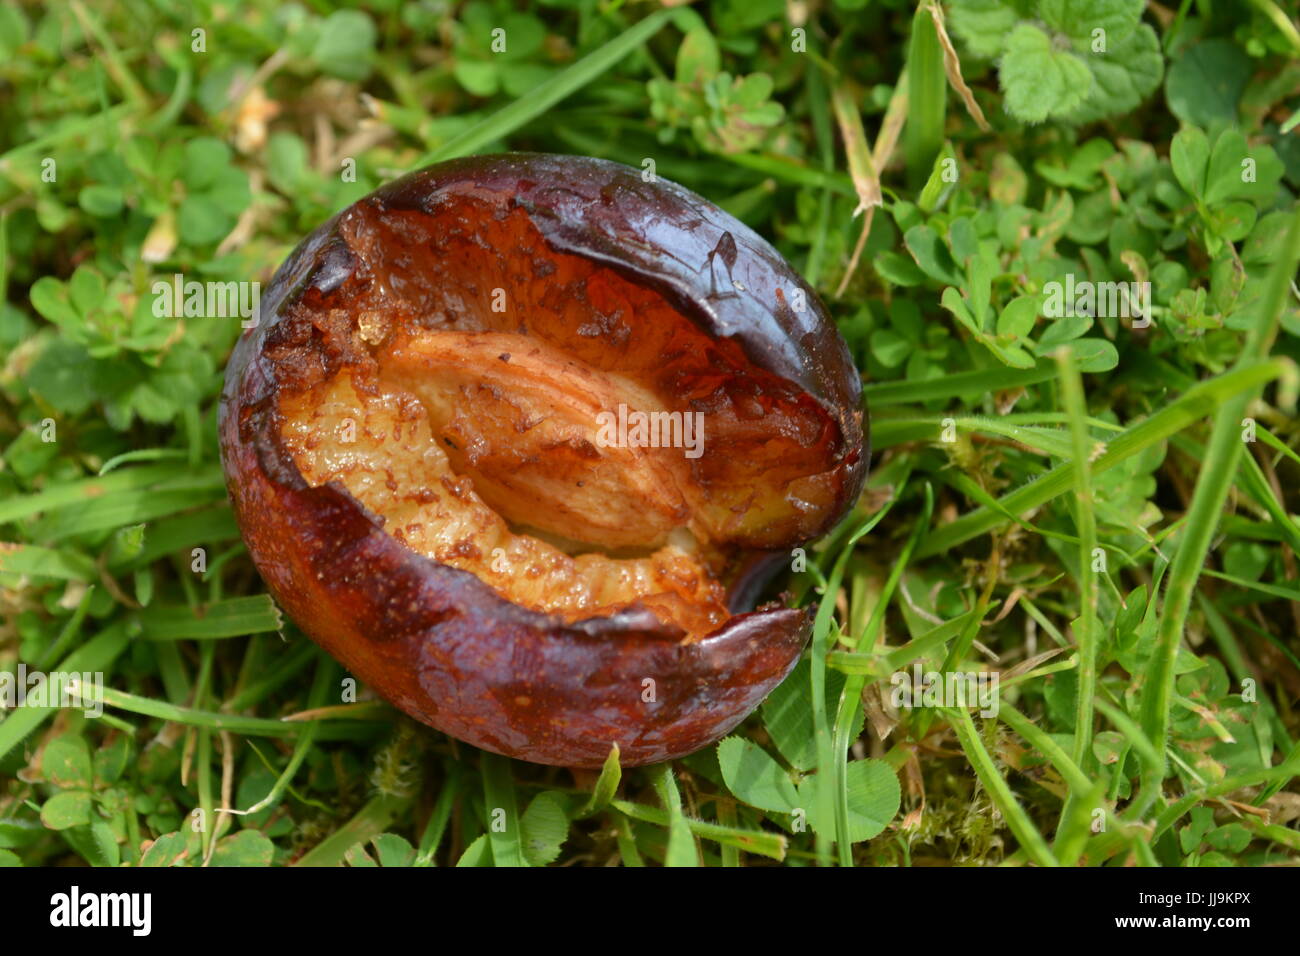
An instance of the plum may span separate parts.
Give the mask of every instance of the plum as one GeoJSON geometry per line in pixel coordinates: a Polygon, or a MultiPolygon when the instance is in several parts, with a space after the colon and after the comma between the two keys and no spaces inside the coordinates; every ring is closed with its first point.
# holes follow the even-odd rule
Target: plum
{"type": "Polygon", "coordinates": [[[763,238],[697,194],[618,164],[573,155],[503,154],[453,160],[410,174],[358,201],[310,234],[279,269],[227,367],[220,414],[221,454],[239,528],[267,587],[306,634],[393,705],[443,732],[490,751],[544,764],[598,768],[616,743],[627,767],[682,756],[714,742],[736,726],[795,665],[810,632],[810,612],[773,602],[751,609],[766,579],[789,562],[790,550],[832,528],[859,497],[869,463],[859,376],[848,350],[816,296],[763,238]]]}

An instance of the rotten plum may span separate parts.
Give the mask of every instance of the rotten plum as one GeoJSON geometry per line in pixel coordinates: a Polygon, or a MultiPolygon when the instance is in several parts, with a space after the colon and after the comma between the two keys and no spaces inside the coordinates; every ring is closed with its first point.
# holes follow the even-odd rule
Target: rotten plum
{"type": "Polygon", "coordinates": [[[829,529],[857,501],[868,463],[859,377],[847,349],[813,292],[763,239],[699,195],[617,164],[574,156],[507,154],[451,161],[411,174],[362,199],[310,234],[281,267],[263,298],[260,320],[238,343],[227,368],[219,425],[223,461],[240,530],[271,592],[308,635],[396,707],[447,733],[487,750],[541,763],[597,768],[616,743],[627,766],[689,754],[728,733],[790,671],[808,637],[809,613],[772,603],[751,611],[759,581],[801,544],[829,529]]]}

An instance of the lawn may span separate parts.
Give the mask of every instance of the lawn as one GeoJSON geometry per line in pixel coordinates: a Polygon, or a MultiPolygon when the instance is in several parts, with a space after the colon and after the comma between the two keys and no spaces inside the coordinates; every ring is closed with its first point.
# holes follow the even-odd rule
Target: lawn
{"type": "Polygon", "coordinates": [[[627,0],[341,1],[0,0],[0,705],[0,865],[1253,866],[1300,862],[1300,287],[1300,28],[1283,0],[921,0],[627,0]],[[156,306],[190,281],[269,284],[275,269],[310,230],[386,181],[440,160],[513,149],[608,158],[688,187],[756,230],[816,289],[861,370],[873,452],[868,487],[839,527],[798,554],[777,590],[817,612],[810,644],[792,674],[729,737],[670,765],[577,772],[505,759],[427,729],[355,683],[276,606],[253,565],[231,511],[217,445],[218,394],[242,316],[156,306]],[[20,674],[102,676],[95,707],[65,707],[20,674]]]}

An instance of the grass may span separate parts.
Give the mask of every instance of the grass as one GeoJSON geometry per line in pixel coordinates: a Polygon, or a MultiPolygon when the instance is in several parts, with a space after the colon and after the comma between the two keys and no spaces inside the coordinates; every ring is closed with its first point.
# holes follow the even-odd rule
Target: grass
{"type": "Polygon", "coordinates": [[[1090,28],[1047,11],[1015,28],[1052,31],[1045,61],[1010,54],[961,2],[821,4],[795,25],[782,4],[510,3],[313,4],[292,9],[267,1],[47,5],[0,0],[0,669],[104,673],[103,717],[34,698],[0,719],[0,865],[790,865],[1252,866],[1300,861],[1300,566],[1300,374],[1300,166],[1293,76],[1300,35],[1281,5],[1197,3],[1112,30],[1115,43],[1154,41],[1131,101],[1093,96],[1081,108],[1036,79],[1059,68],[1084,85],[1096,63],[1070,44],[1090,28]],[[784,583],[793,601],[817,607],[810,649],[789,679],[727,741],[667,766],[578,773],[487,755],[415,724],[358,687],[275,607],[250,562],[226,503],[215,438],[215,404],[240,319],[154,317],[151,287],[175,276],[264,282],[307,230],[386,180],[431,161],[504,149],[581,152],[656,170],[732,211],[772,242],[821,294],[863,373],[874,455],[871,483],[855,509],[784,583]],[[1146,314],[1119,315],[1099,298],[1079,314],[1052,314],[1053,288],[1064,281],[1150,284],[1146,314]],[[916,674],[997,676],[996,707],[899,695],[916,674]]]}

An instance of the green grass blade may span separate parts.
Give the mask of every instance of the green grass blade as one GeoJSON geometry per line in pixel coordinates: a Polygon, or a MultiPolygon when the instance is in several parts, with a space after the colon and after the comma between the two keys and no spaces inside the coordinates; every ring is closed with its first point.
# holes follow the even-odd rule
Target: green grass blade
{"type": "Polygon", "coordinates": [[[406,811],[411,802],[411,798],[382,794],[373,798],[346,824],[323,840],[292,865],[299,867],[333,867],[341,865],[348,850],[359,843],[364,843],[383,832],[406,811]]]}
{"type": "MultiPolygon", "coordinates": [[[[119,621],[108,626],[94,638],[62,660],[55,669],[62,672],[79,673],[106,672],[129,644],[129,635],[124,623],[119,621]]],[[[10,712],[0,724],[0,758],[6,754],[46,720],[54,715],[61,708],[50,706],[43,707],[26,705],[10,712]]]]}
{"type": "Polygon", "coordinates": [[[672,867],[694,867],[699,865],[698,852],[691,830],[683,813],[681,798],[674,778],[671,762],[652,766],[649,770],[654,788],[664,806],[666,822],[669,830],[665,865],[672,867]]]}
{"type": "Polygon", "coordinates": [[[620,755],[618,745],[614,744],[602,767],[602,770],[588,801],[577,814],[577,818],[584,818],[597,814],[606,808],[616,793],[621,780],[621,766],[619,760],[620,755]]]}
{"type": "MultiPolygon", "coordinates": [[[[1093,476],[1104,472],[1211,414],[1228,398],[1273,380],[1284,374],[1288,366],[1283,360],[1269,360],[1234,369],[1212,379],[1199,383],[1167,406],[1141,422],[1127,429],[1107,444],[1107,450],[1092,463],[1093,476]]],[[[995,528],[1006,519],[991,509],[981,508],[936,529],[920,545],[916,557],[922,558],[945,552],[995,528]]],[[[1067,463],[1055,467],[1041,477],[998,498],[1003,510],[1018,513],[1033,510],[1069,491],[1074,481],[1074,467],[1067,463]]]]}
{"type": "Polygon", "coordinates": [[[515,791],[511,762],[508,758],[483,751],[481,758],[481,773],[483,781],[485,808],[488,818],[488,837],[495,866],[500,867],[528,867],[523,847],[523,832],[515,791]]]}
{"type": "MultiPolygon", "coordinates": [[[[136,714],[214,730],[225,730],[250,736],[281,737],[297,737],[316,721],[303,720],[291,721],[227,714],[184,707],[131,694],[117,689],[105,688],[103,695],[105,705],[136,714]]],[[[328,720],[318,731],[321,739],[357,739],[372,736],[383,724],[353,719],[347,720],[328,720]]]]}
{"type": "MultiPolygon", "coordinates": [[[[1157,632],[1157,642],[1142,691],[1141,712],[1143,731],[1158,749],[1160,764],[1149,767],[1135,803],[1142,812],[1157,799],[1165,768],[1165,748],[1168,736],[1174,679],[1174,664],[1197,583],[1243,450],[1241,423],[1250,402],[1264,383],[1256,383],[1227,397],[1216,415],[1210,440],[1193,495],[1186,526],[1172,563],[1157,632]]],[[[1270,270],[1257,322],[1250,328],[1236,371],[1246,371],[1266,353],[1276,335],[1284,300],[1300,254],[1300,214],[1294,216],[1282,252],[1270,270]]]]}
{"type": "MultiPolygon", "coordinates": [[[[785,859],[786,839],[782,835],[765,831],[747,829],[712,823],[682,816],[682,823],[693,836],[714,842],[724,847],[731,847],[778,861],[785,859]]],[[[672,815],[664,809],[638,804],[631,801],[617,799],[611,802],[611,807],[628,817],[662,827],[672,827],[672,815]]],[[[693,860],[680,865],[695,866],[693,860]]]]}
{"type": "Polygon", "coordinates": [[[963,750],[984,787],[1028,856],[1040,866],[1057,866],[1058,862],[1043,838],[1013,794],[981,740],[971,717],[965,710],[945,709],[963,750]]]}
{"type": "MultiPolygon", "coordinates": [[[[61,483],[38,493],[16,497],[0,503],[0,524],[73,505],[81,505],[108,497],[116,493],[147,488],[189,476],[190,471],[186,466],[168,465],[145,466],[117,471],[107,475],[61,483]]],[[[220,476],[219,470],[213,474],[220,476]]]]}
{"type": "Polygon", "coordinates": [[[904,135],[904,150],[909,188],[918,189],[927,181],[933,163],[943,146],[947,91],[947,82],[944,70],[942,50],[933,19],[928,7],[929,0],[923,0],[913,15],[907,64],[908,84],[908,112],[904,135]]]}
{"type": "Polygon", "coordinates": [[[150,640],[217,639],[278,631],[283,625],[283,619],[277,607],[267,594],[228,599],[200,607],[154,605],[140,612],[141,636],[150,640]]]}
{"type": "MultiPolygon", "coordinates": [[[[836,842],[841,866],[853,866],[846,773],[847,753],[851,743],[849,739],[866,683],[864,676],[848,675],[841,693],[834,724],[832,741],[834,760],[834,792],[836,800],[836,842]]],[[[922,510],[904,547],[891,566],[890,572],[855,646],[855,653],[870,653],[883,625],[886,612],[917,543],[929,525],[933,509],[933,488],[927,483],[922,510]]]]}
{"type": "Polygon", "coordinates": [[[891,381],[867,384],[863,390],[867,405],[872,409],[901,404],[916,404],[942,399],[971,398],[994,392],[1020,387],[1027,387],[1054,379],[1058,373],[1053,363],[1045,361],[1032,369],[1013,369],[1004,367],[958,373],[917,381],[891,381]]]}
{"type": "MultiPolygon", "coordinates": [[[[810,681],[814,731],[817,747],[819,773],[813,789],[818,808],[817,820],[834,820],[836,800],[834,789],[834,772],[826,772],[843,758],[835,754],[831,726],[826,710],[826,665],[836,599],[848,560],[856,543],[882,520],[899,498],[896,494],[879,512],[863,521],[842,544],[822,595],[814,621],[810,654],[810,681]]],[[[821,865],[830,865],[830,835],[817,831],[815,835],[818,859],[821,865]]]]}
{"type": "Polygon", "coordinates": [[[1079,540],[1079,573],[1080,611],[1075,630],[1078,647],[1075,736],[1071,759],[1086,772],[1092,767],[1093,700],[1097,680],[1098,598],[1097,576],[1100,572],[1093,569],[1097,537],[1090,466],[1093,444],[1086,421],[1086,405],[1081,379],[1068,352],[1062,351],[1060,359],[1062,394],[1071,422],[1072,455],[1075,475],[1076,511],[1079,540]]]}
{"type": "Polygon", "coordinates": [[[482,151],[486,146],[500,140],[542,116],[556,104],[596,79],[629,55],[656,33],[674,16],[674,10],[662,9],[648,16],[599,48],[472,128],[424,156],[416,163],[417,167],[482,151]]]}

